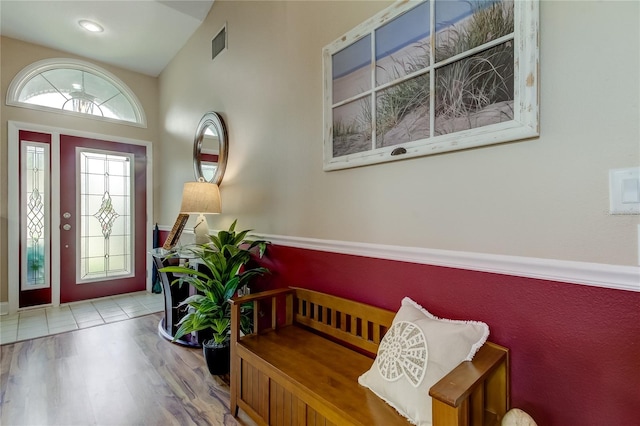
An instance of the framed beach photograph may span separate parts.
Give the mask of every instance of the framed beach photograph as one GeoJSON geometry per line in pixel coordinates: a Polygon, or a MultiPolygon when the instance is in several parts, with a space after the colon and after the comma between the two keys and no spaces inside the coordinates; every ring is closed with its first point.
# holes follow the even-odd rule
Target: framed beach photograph
{"type": "Polygon", "coordinates": [[[428,0],[420,2],[398,2],[352,30],[323,49],[324,97],[324,169],[328,171],[530,138],[538,136],[538,0],[428,0]]]}

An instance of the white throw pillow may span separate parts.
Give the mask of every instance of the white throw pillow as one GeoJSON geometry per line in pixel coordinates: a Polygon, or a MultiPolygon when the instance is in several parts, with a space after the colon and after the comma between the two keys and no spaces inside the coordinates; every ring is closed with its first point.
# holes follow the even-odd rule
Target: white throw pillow
{"type": "Polygon", "coordinates": [[[371,368],[358,378],[358,382],[371,390],[414,424],[422,426],[432,424],[432,405],[429,389],[464,360],[470,361],[487,339],[490,331],[486,323],[474,321],[460,321],[437,318],[408,297],[405,297],[389,329],[381,341],[376,358],[371,368]]]}

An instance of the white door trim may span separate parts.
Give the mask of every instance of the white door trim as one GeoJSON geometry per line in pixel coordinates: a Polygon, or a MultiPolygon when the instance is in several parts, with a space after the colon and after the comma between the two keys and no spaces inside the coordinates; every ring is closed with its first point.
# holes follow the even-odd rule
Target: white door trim
{"type": "MultiPolygon", "coordinates": [[[[60,188],[59,183],[60,179],[59,170],[60,152],[59,147],[61,134],[80,137],[106,140],[128,144],[145,146],[147,158],[146,176],[147,180],[146,202],[147,212],[145,226],[148,231],[146,241],[146,251],[151,250],[153,243],[152,239],[153,197],[153,161],[152,142],[102,134],[14,121],[8,121],[8,201],[7,205],[8,215],[8,314],[18,312],[19,296],[19,255],[18,250],[12,249],[18,246],[19,240],[19,166],[18,162],[19,154],[19,130],[47,133],[52,134],[51,149],[51,159],[52,163],[51,178],[51,212],[58,212],[60,208],[59,201],[60,188]]],[[[52,267],[51,274],[52,306],[60,306],[60,293],[59,270],[55,269],[59,263],[59,250],[52,250],[52,267]]],[[[51,235],[52,241],[59,241],[60,235],[59,225],[60,221],[59,214],[51,214],[51,235]]],[[[150,257],[146,260],[146,290],[151,293],[152,283],[152,277],[149,272],[152,268],[152,261],[150,257]]]]}

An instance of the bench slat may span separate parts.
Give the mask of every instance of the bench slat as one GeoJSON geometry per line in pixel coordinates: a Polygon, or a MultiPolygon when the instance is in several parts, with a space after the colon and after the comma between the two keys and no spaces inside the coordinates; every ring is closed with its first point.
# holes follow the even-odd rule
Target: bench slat
{"type": "Polygon", "coordinates": [[[295,296],[302,303],[312,303],[316,306],[321,306],[325,309],[331,309],[333,316],[335,311],[336,321],[318,321],[318,315],[311,319],[300,306],[296,315],[296,322],[324,333],[370,353],[375,355],[382,336],[379,335],[380,327],[388,328],[396,313],[361,303],[309,290],[295,288],[295,296]],[[378,335],[374,330],[378,328],[378,335]],[[338,314],[340,319],[338,324],[338,314]]]}

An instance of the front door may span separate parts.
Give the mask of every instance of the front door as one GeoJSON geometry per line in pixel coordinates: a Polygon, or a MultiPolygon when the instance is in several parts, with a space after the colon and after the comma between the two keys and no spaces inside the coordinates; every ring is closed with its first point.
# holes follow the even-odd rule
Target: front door
{"type": "Polygon", "coordinates": [[[147,285],[146,275],[147,227],[147,152],[148,146],[52,132],[37,132],[20,129],[18,133],[18,190],[18,221],[19,235],[10,250],[17,250],[18,303],[19,308],[41,305],[64,303],[144,290],[147,285]]]}
{"type": "Polygon", "coordinates": [[[146,178],[146,147],[66,135],[60,135],[60,180],[61,184],[60,203],[60,302],[64,303],[137,291],[145,290],[146,178]]]}

